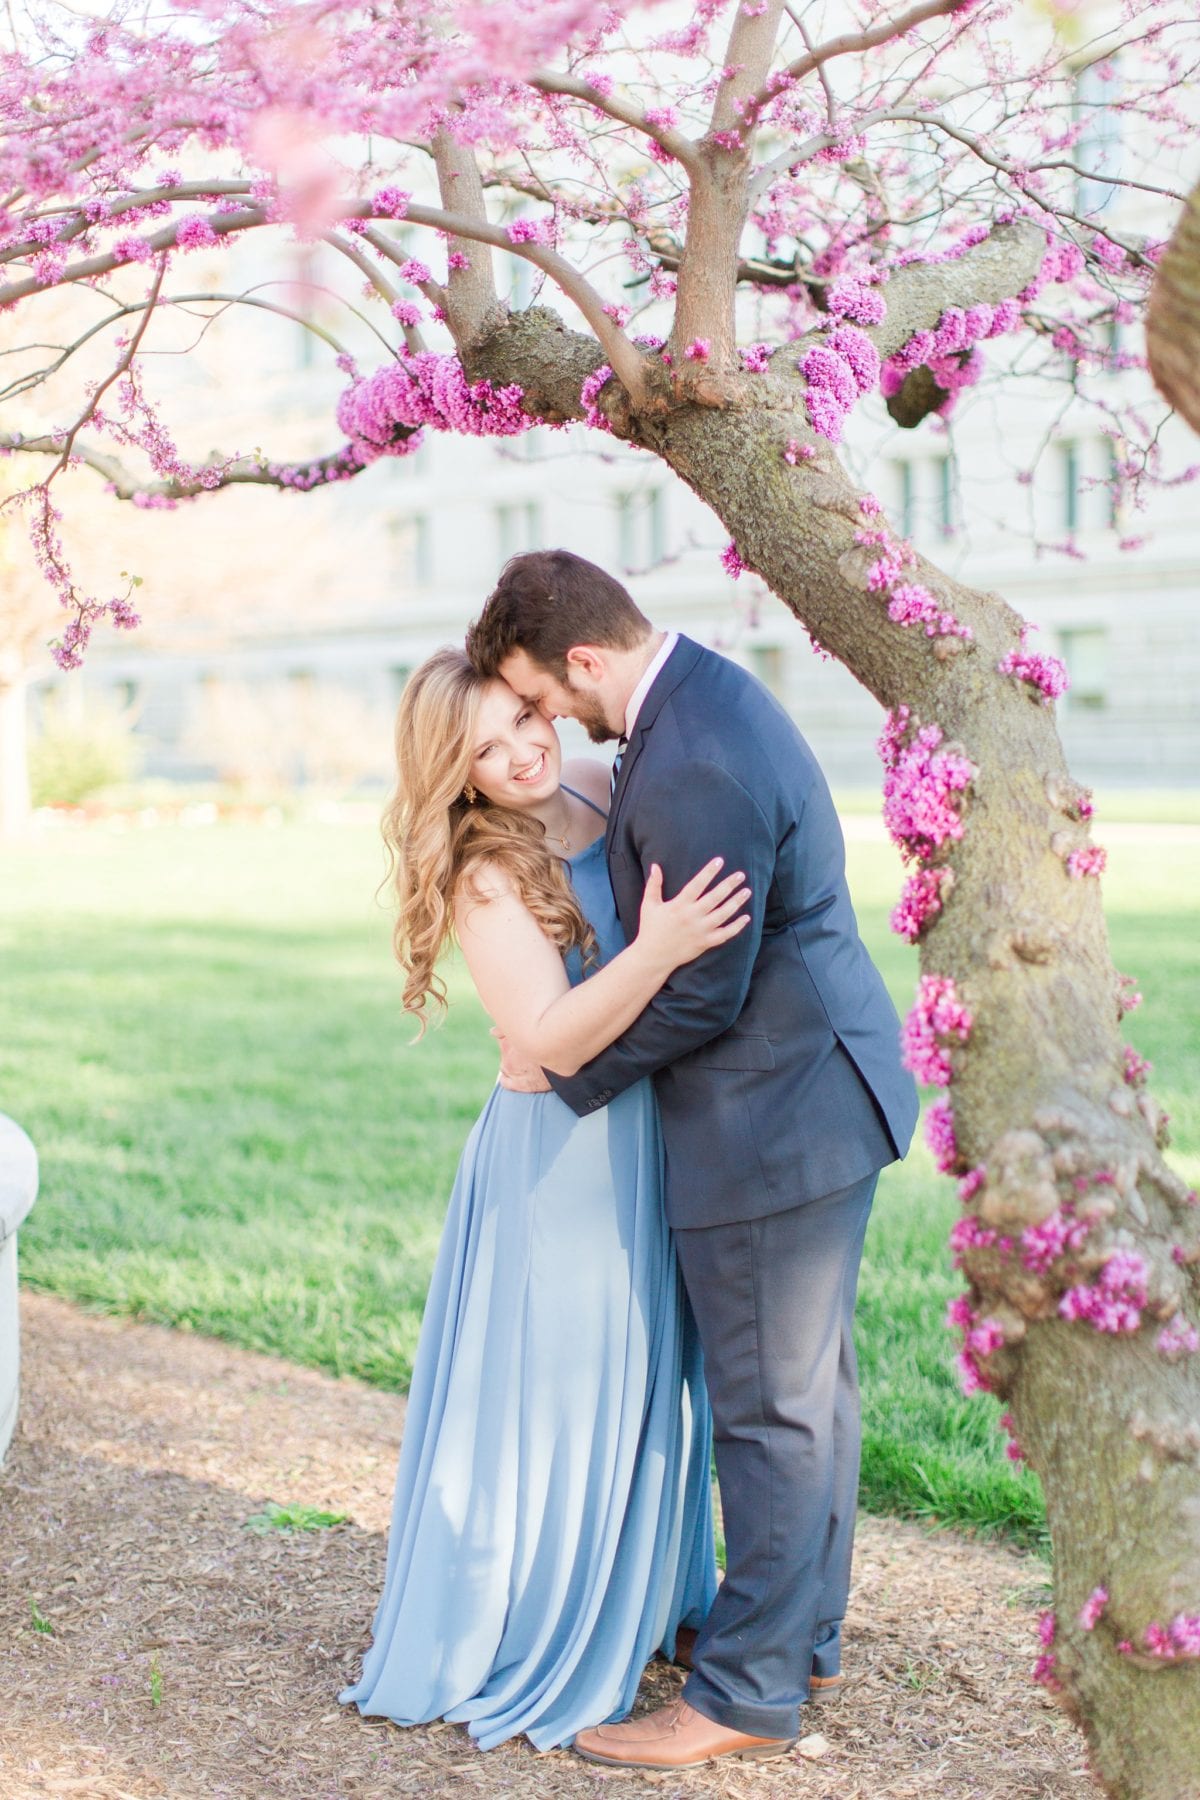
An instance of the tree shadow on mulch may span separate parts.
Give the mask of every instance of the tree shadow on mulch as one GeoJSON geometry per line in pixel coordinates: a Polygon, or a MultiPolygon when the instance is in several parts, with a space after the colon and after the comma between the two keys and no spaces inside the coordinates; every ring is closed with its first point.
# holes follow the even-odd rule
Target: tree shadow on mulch
{"type": "MultiPolygon", "coordinates": [[[[670,1795],[847,1800],[908,1800],[935,1792],[949,1800],[1095,1800],[1078,1737],[1027,1682],[1044,1571],[1031,1557],[890,1521],[862,1520],[847,1654],[854,1685],[806,1721],[800,1754],[780,1765],[725,1764],[681,1777],[599,1771],[562,1751],[539,1756],[521,1741],[482,1756],[460,1729],[443,1725],[403,1731],[338,1706],[337,1691],[355,1676],[381,1581],[402,1400],[187,1334],[86,1315],[55,1300],[25,1293],[22,1422],[0,1479],[4,1553],[0,1567],[0,1791],[7,1800],[378,1800],[469,1792],[554,1797],[670,1795]],[[245,1522],[271,1501],[347,1513],[347,1522],[321,1531],[255,1534],[245,1522]]],[[[657,1705],[679,1691],[676,1671],[650,1668],[638,1705],[657,1705]]]]}

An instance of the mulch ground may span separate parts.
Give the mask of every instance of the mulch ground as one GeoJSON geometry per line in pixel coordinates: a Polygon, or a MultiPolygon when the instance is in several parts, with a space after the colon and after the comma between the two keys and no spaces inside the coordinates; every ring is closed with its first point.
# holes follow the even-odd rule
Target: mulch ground
{"type": "MultiPolygon", "coordinates": [[[[521,1742],[481,1755],[458,1727],[401,1730],[338,1707],[336,1692],[354,1674],[381,1581],[402,1400],[184,1333],[87,1315],[53,1299],[26,1292],[22,1299],[24,1368],[21,1424],[0,1477],[0,1795],[10,1800],[393,1800],[397,1796],[500,1795],[624,1800],[649,1794],[741,1800],[1017,1800],[1097,1800],[1078,1736],[1028,1680],[1045,1571],[1027,1556],[892,1521],[862,1520],[846,1645],[852,1684],[839,1700],[811,1710],[798,1751],[784,1764],[716,1766],[687,1776],[604,1773],[562,1751],[539,1756],[521,1742]],[[270,1501],[346,1512],[349,1522],[321,1532],[255,1535],[244,1522],[270,1501]]],[[[659,1666],[648,1672],[639,1705],[657,1705],[677,1692],[680,1676],[659,1666]]]]}

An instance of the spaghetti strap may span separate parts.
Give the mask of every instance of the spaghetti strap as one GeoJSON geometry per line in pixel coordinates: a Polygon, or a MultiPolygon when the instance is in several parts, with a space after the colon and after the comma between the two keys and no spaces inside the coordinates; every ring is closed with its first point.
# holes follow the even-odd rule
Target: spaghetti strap
{"type": "Polygon", "coordinates": [[[564,783],[560,783],[562,789],[581,801],[598,815],[607,820],[608,815],[606,811],[577,790],[564,783]]]}

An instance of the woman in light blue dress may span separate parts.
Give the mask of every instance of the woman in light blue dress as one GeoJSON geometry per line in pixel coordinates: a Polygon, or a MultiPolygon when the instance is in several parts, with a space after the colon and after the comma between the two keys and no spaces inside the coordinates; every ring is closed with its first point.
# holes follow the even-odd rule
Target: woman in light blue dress
{"type": "MultiPolygon", "coordinates": [[[[698,1348],[661,1205],[662,1147],[652,1087],[644,1080],[582,1120],[551,1092],[493,1091],[463,1151],[429,1292],[408,1401],[384,1585],[360,1679],[341,1696],[367,1714],[410,1725],[440,1718],[463,1723],[484,1750],[522,1733],[540,1750],[569,1743],[582,1727],[621,1717],[631,1708],[645,1663],[659,1649],[672,1655],[677,1627],[701,1625],[716,1589],[709,1479],[710,1420],[698,1348]]],[[[572,765],[575,787],[565,786],[554,726],[500,681],[481,681],[460,651],[444,650],[410,678],[397,722],[398,789],[384,826],[395,860],[398,954],[406,971],[405,1006],[422,1020],[452,920],[479,992],[501,1033],[535,1062],[568,1073],[622,1032],[674,968],[741,929],[742,879],[707,867],[669,904],[652,875],[635,944],[625,948],[602,851],[608,773],[597,764],[572,765]]]]}

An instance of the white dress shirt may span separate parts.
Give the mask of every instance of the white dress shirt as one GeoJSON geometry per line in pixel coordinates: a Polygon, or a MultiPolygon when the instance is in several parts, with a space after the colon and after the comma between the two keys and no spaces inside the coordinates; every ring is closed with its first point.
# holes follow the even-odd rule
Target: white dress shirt
{"type": "Polygon", "coordinates": [[[628,703],[625,714],[625,738],[631,738],[641,708],[652,685],[679,640],[679,633],[672,631],[667,633],[657,653],[643,674],[628,703]]]}

